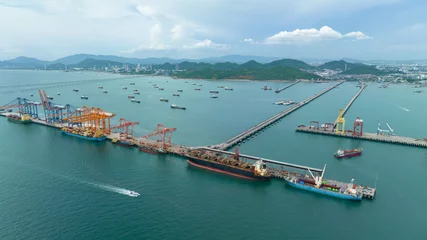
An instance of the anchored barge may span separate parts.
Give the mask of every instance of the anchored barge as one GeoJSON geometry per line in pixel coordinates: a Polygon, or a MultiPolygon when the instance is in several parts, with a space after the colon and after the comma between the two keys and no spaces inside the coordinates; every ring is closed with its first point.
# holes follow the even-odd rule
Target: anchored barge
{"type": "Polygon", "coordinates": [[[271,180],[271,175],[267,169],[266,164],[262,160],[258,160],[253,164],[239,160],[239,158],[234,158],[229,156],[222,158],[220,154],[208,151],[192,150],[186,154],[187,160],[188,158],[188,163],[194,166],[213,171],[226,174],[248,179],[259,180],[271,180]]]}

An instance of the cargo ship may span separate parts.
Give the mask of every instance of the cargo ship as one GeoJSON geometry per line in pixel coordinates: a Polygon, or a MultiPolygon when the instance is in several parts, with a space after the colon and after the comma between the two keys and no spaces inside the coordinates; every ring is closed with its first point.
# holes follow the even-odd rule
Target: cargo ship
{"type": "Polygon", "coordinates": [[[268,171],[266,165],[262,160],[258,160],[253,164],[239,160],[238,154],[236,152],[236,156],[230,156],[223,158],[218,154],[209,151],[197,150],[192,150],[186,154],[188,163],[194,166],[205,169],[221,173],[252,180],[271,180],[271,175],[268,171]]]}
{"type": "Polygon", "coordinates": [[[358,149],[347,150],[343,150],[339,149],[334,155],[335,158],[349,158],[361,155],[363,150],[362,148],[356,148],[358,149]]]}
{"type": "Polygon", "coordinates": [[[28,114],[18,115],[11,114],[7,116],[8,121],[16,123],[27,124],[32,123],[30,116],[28,114]]]}
{"type": "Polygon", "coordinates": [[[66,135],[72,136],[80,138],[87,140],[94,141],[103,141],[107,138],[106,137],[101,130],[99,130],[96,132],[90,131],[92,130],[87,130],[79,128],[65,127],[66,128],[62,128],[62,133],[66,135]]]}
{"type": "Polygon", "coordinates": [[[171,108],[176,109],[186,110],[186,107],[175,105],[177,104],[173,104],[172,103],[171,108]]]}
{"type": "Polygon", "coordinates": [[[354,179],[351,180],[351,183],[346,184],[341,182],[331,180],[323,179],[323,175],[325,171],[326,164],[321,175],[315,177],[309,169],[308,170],[312,178],[306,175],[290,174],[284,178],[287,184],[293,187],[304,190],[333,197],[349,200],[357,201],[361,201],[363,196],[363,186],[357,186],[353,183],[354,179]]]}

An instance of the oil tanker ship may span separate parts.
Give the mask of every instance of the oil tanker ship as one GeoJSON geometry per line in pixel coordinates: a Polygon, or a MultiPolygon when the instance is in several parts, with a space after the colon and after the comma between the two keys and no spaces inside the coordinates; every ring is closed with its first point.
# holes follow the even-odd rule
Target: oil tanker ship
{"type": "Polygon", "coordinates": [[[363,196],[363,186],[357,186],[353,183],[354,179],[351,180],[351,183],[348,184],[332,180],[323,179],[323,175],[325,171],[326,165],[323,170],[321,176],[314,176],[310,170],[309,171],[312,178],[306,175],[290,174],[284,178],[287,184],[293,187],[304,190],[333,197],[349,200],[357,201],[361,201],[363,196]]]}
{"type": "Polygon", "coordinates": [[[253,164],[239,160],[238,154],[236,153],[237,157],[229,156],[223,157],[219,154],[214,153],[209,151],[197,150],[192,150],[186,154],[188,163],[194,166],[201,168],[206,169],[217,172],[239,177],[247,179],[258,180],[271,180],[271,175],[268,171],[265,164],[262,160],[258,160],[253,164]]]}

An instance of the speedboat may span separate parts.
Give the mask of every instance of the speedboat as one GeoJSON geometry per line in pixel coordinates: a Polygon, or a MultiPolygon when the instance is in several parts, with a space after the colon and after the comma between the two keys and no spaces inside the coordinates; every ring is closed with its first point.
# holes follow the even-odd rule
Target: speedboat
{"type": "Polygon", "coordinates": [[[128,195],[132,197],[136,197],[140,196],[140,194],[134,191],[130,191],[129,189],[128,194],[128,195]]]}
{"type": "Polygon", "coordinates": [[[296,103],[292,100],[290,100],[288,101],[282,102],[283,105],[289,105],[294,104],[296,103]]]}
{"type": "Polygon", "coordinates": [[[278,101],[273,104],[277,105],[283,105],[284,103],[284,101],[278,101]]]}

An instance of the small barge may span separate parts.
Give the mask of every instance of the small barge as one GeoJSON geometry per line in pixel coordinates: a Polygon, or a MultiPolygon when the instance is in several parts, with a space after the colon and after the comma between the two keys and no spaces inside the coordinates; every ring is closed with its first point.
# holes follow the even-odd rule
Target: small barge
{"type": "Polygon", "coordinates": [[[179,97],[181,95],[179,94],[173,94],[173,96],[175,96],[179,97]]]}
{"type": "Polygon", "coordinates": [[[210,90],[210,93],[213,93],[218,94],[220,92],[215,90],[210,90]]]}

